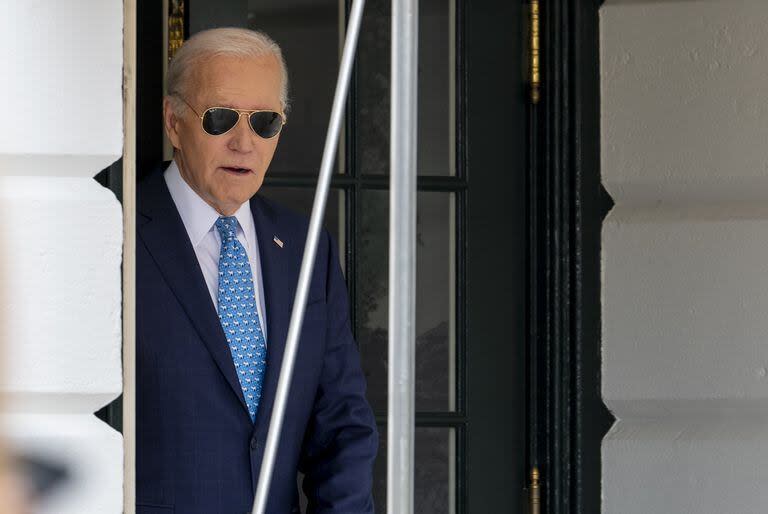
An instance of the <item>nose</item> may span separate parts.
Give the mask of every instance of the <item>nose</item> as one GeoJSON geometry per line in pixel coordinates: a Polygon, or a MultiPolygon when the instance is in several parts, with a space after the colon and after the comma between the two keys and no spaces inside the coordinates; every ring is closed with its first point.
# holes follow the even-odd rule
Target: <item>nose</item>
{"type": "Polygon", "coordinates": [[[243,153],[247,153],[253,150],[254,146],[254,142],[253,138],[256,137],[250,128],[246,113],[241,113],[237,125],[226,135],[229,135],[228,146],[230,150],[243,153]]]}

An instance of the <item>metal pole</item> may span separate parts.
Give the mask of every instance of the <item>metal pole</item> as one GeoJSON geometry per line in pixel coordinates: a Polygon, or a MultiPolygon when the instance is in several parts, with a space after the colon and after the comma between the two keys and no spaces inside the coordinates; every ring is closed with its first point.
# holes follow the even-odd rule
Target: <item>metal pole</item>
{"type": "Polygon", "coordinates": [[[324,213],[343,114],[359,32],[365,0],[353,0],[341,62],[325,144],[317,187],[300,272],[296,295],[294,301],[287,339],[272,416],[270,423],[253,506],[252,514],[264,514],[285,412],[291,379],[292,379],[298,341],[305,310],[308,290],[315,259],[319,234],[324,213]]]}
{"type": "Polygon", "coordinates": [[[391,132],[389,288],[389,325],[388,466],[387,513],[392,514],[413,514],[414,445],[415,419],[414,405],[415,363],[415,289],[416,209],[417,95],[418,0],[392,0],[391,106],[391,132]]]}

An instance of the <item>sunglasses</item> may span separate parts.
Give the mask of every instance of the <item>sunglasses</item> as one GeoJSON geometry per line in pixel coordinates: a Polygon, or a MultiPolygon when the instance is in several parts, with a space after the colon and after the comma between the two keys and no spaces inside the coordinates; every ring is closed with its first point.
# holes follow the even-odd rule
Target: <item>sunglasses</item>
{"type": "Polygon", "coordinates": [[[287,121],[283,113],[269,110],[242,110],[225,107],[210,107],[200,114],[183,98],[179,97],[201,120],[202,127],[205,132],[214,136],[225,134],[235,127],[243,115],[247,116],[249,125],[253,133],[264,139],[269,139],[277,135],[287,121]]]}

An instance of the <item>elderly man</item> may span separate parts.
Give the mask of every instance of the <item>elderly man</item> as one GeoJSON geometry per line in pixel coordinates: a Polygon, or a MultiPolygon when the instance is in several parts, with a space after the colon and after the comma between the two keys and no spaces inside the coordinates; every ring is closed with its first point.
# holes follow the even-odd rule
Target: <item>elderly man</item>
{"type": "MultiPolygon", "coordinates": [[[[287,75],[279,47],[263,34],[240,29],[217,29],[199,33],[184,44],[170,65],[164,111],[164,126],[175,151],[172,163],[147,177],[138,188],[137,299],[137,514],[239,514],[250,512],[265,445],[309,220],[258,196],[286,119],[287,75]]],[[[297,472],[305,474],[302,486],[309,503],[309,513],[372,513],[372,469],[378,438],[372,413],[364,395],[366,390],[358,352],[350,331],[347,294],[334,243],[326,232],[320,239],[267,509],[274,514],[299,513],[297,472]]]]}

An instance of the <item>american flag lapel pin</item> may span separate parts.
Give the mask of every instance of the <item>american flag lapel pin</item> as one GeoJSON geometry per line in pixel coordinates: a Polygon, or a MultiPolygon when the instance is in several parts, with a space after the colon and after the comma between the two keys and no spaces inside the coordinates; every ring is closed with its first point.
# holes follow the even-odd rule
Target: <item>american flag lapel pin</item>
{"type": "Polygon", "coordinates": [[[284,244],[277,236],[274,236],[273,239],[274,242],[278,247],[283,248],[284,244]]]}

